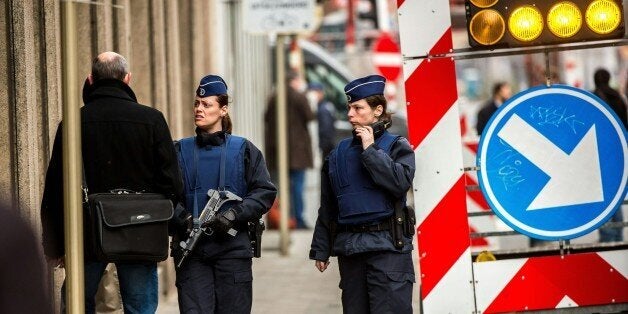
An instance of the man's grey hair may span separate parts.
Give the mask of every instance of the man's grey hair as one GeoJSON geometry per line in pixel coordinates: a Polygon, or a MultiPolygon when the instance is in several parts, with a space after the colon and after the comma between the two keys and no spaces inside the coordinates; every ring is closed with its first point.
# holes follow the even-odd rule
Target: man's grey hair
{"type": "Polygon", "coordinates": [[[94,82],[103,79],[114,79],[123,80],[127,73],[129,73],[129,68],[128,64],[126,60],[123,56],[116,53],[103,53],[93,59],[92,68],[92,75],[94,82]]]}

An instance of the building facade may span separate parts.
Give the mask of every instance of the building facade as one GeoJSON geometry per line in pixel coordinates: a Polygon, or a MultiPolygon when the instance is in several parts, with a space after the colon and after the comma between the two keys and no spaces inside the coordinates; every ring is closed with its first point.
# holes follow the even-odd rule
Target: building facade
{"type": "MultiPolygon", "coordinates": [[[[265,101],[271,87],[270,52],[266,37],[249,35],[242,32],[240,1],[204,0],[102,0],[98,1],[75,1],[78,45],[78,76],[81,80],[89,74],[92,59],[101,52],[112,50],[124,55],[129,62],[132,74],[131,86],[137,95],[138,101],[162,111],[168,122],[174,139],[193,134],[192,104],[196,86],[203,75],[213,73],[223,76],[228,83],[233,101],[231,105],[234,133],[248,137],[258,146],[263,146],[262,120],[265,101]]],[[[39,234],[39,210],[46,170],[56,129],[62,117],[62,21],[61,0],[3,0],[0,4],[0,152],[0,200],[20,205],[22,216],[28,219],[39,234]]]]}

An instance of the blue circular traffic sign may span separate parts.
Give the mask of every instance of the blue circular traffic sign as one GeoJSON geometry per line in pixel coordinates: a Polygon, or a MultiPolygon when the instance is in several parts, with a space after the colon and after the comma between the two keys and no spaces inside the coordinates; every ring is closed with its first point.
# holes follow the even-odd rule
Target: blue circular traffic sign
{"type": "Polygon", "coordinates": [[[626,130],[617,116],[601,99],[586,91],[563,85],[533,87],[516,95],[501,106],[488,122],[479,144],[477,162],[480,168],[479,177],[480,188],[494,212],[513,229],[531,237],[547,240],[571,239],[591,232],[610,219],[625,197],[628,174],[628,152],[626,142],[626,130]]]}

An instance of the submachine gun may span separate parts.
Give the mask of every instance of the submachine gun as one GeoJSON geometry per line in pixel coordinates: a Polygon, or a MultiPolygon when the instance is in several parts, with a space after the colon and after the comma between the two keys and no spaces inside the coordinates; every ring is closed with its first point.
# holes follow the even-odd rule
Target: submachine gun
{"type": "MultiPolygon", "coordinates": [[[[181,241],[179,245],[181,252],[181,258],[176,262],[176,267],[179,268],[185,259],[190,253],[193,250],[202,234],[212,235],[214,231],[208,227],[200,227],[204,224],[214,218],[224,203],[231,201],[242,201],[242,198],[235,194],[229,191],[220,191],[212,189],[209,189],[207,193],[209,199],[201,213],[197,223],[195,222],[194,226],[188,237],[185,241],[181,241]]],[[[238,231],[232,228],[226,232],[231,236],[235,237],[238,231]]]]}

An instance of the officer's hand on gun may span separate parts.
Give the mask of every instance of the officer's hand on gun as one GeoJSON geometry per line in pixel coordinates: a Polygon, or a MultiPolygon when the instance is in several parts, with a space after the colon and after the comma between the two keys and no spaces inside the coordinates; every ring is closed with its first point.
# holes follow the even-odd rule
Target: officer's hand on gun
{"type": "Polygon", "coordinates": [[[192,230],[194,227],[194,221],[193,217],[191,213],[187,213],[186,218],[185,216],[184,222],[185,234],[189,234],[192,230]]]}
{"type": "Polygon", "coordinates": [[[189,234],[193,228],[194,220],[193,222],[193,217],[191,213],[184,209],[183,205],[179,203],[175,209],[174,225],[178,234],[185,235],[189,234]]]}
{"type": "Polygon", "coordinates": [[[207,227],[220,234],[224,234],[228,232],[234,225],[236,219],[236,215],[237,211],[234,207],[232,207],[219,213],[212,219],[204,223],[201,227],[207,227]]]}

